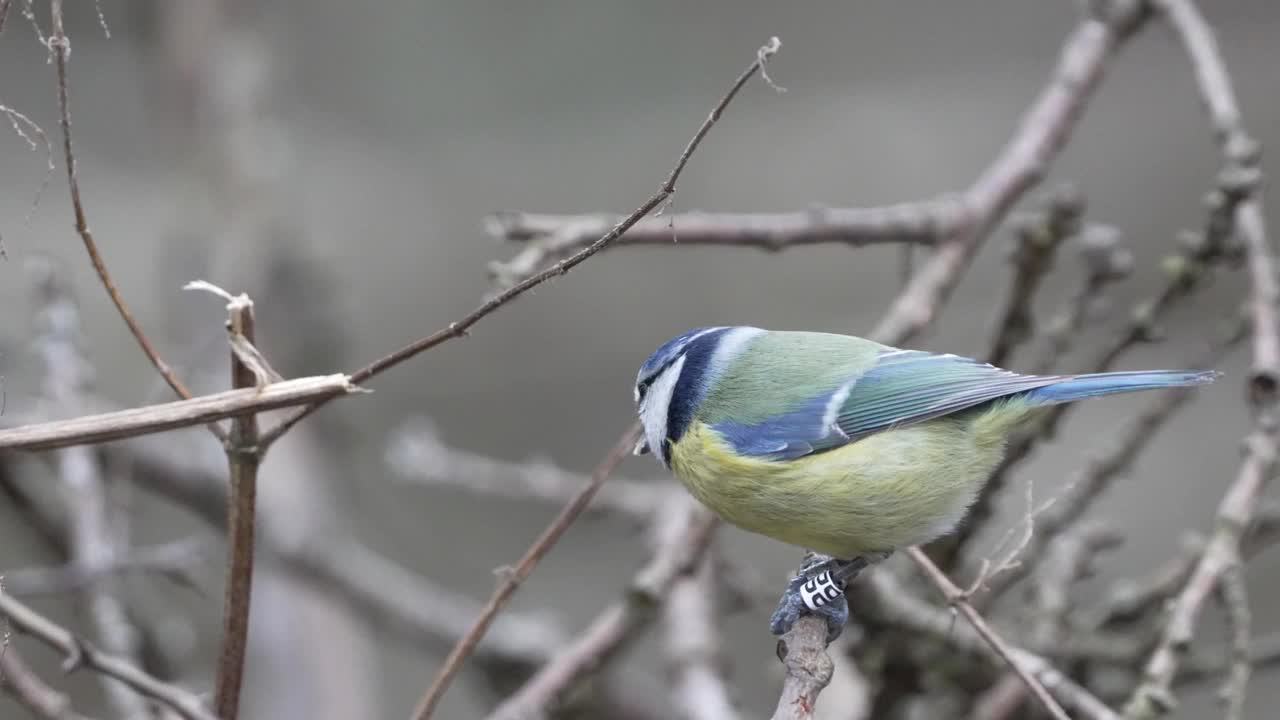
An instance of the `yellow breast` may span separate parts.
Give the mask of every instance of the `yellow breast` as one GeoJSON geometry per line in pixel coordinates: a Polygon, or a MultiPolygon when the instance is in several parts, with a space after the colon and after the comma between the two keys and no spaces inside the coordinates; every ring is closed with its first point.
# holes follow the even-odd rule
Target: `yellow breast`
{"type": "Polygon", "coordinates": [[[1003,453],[1003,433],[993,434],[978,421],[945,418],[878,433],[836,449],[788,461],[770,461],[738,455],[711,426],[695,421],[672,450],[671,463],[675,474],[695,497],[733,525],[792,544],[845,559],[929,541],[951,530],[958,523],[1003,453]]]}

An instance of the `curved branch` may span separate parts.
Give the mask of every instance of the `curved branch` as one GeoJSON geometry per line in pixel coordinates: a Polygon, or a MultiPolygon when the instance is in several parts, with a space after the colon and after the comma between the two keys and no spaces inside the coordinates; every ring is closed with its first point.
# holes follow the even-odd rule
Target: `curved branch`
{"type": "Polygon", "coordinates": [[[178,686],[163,682],[146,673],[127,661],[101,651],[6,593],[0,593],[0,615],[7,618],[16,632],[27,634],[60,651],[66,658],[64,666],[68,671],[84,667],[118,680],[138,692],[172,709],[187,720],[219,720],[204,705],[198,696],[178,686]]]}

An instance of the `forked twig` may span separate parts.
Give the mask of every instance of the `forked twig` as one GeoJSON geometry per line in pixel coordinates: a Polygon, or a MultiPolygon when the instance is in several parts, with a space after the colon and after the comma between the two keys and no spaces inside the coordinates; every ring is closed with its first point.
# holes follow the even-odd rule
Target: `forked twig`
{"type": "Polygon", "coordinates": [[[1057,720],[1072,720],[1061,706],[1008,644],[987,624],[985,620],[968,601],[965,592],[957,586],[917,547],[912,547],[907,550],[909,556],[943,594],[951,606],[959,611],[995,652],[1005,659],[1044,708],[1057,720]]]}
{"type": "Polygon", "coordinates": [[[16,632],[29,635],[62,653],[66,659],[63,667],[69,671],[84,667],[117,679],[138,692],[172,709],[187,720],[220,720],[206,708],[198,696],[178,686],[163,682],[144,672],[126,660],[100,651],[65,628],[55,623],[6,593],[0,593],[0,616],[6,617],[16,632]]]}
{"type": "MultiPolygon", "coordinates": [[[[757,51],[756,59],[736,80],[716,105],[684,149],[671,172],[654,195],[592,244],[562,261],[490,298],[465,317],[430,335],[420,339],[354,372],[353,382],[362,382],[423,352],[465,334],[473,325],[531,289],[555,277],[559,277],[615,242],[635,224],[674,195],[676,183],[693,154],[740,90],[780,48],[781,44],[776,36],[757,51]]],[[[296,411],[261,436],[261,445],[266,448],[299,421],[326,403],[321,401],[296,411]]]]}

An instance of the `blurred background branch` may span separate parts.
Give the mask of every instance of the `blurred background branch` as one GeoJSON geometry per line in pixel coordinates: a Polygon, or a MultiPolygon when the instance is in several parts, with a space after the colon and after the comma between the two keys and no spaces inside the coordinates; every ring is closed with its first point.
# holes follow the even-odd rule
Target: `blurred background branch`
{"type": "Polygon", "coordinates": [[[1110,0],[1071,5],[864,3],[795,8],[764,4],[529,11],[174,0],[101,8],[116,35],[108,40],[95,13],[0,1],[0,19],[32,26],[0,42],[0,104],[22,156],[5,156],[0,211],[6,249],[31,281],[0,283],[6,405],[0,437],[0,602],[18,640],[0,654],[0,711],[63,718],[206,717],[220,633],[216,600],[229,495],[224,449],[200,429],[150,433],[259,411],[271,453],[263,470],[241,718],[379,718],[408,705],[442,666],[459,678],[439,716],[725,720],[766,715],[824,720],[1042,717],[1056,703],[1071,717],[1264,718],[1278,696],[1264,677],[1280,664],[1274,569],[1279,514],[1267,486],[1276,466],[1277,290],[1259,147],[1278,140],[1270,81],[1280,12],[1261,0],[1196,5],[1188,0],[1110,0]],[[821,624],[803,622],[777,649],[762,620],[797,553],[716,525],[663,472],[622,464],[623,445],[605,473],[583,473],[630,414],[627,392],[638,359],[677,330],[717,323],[868,333],[1048,374],[1145,364],[1223,367],[1233,382],[1058,414],[1022,434],[962,530],[919,555],[942,596],[898,557],[850,585],[851,627],[828,649],[821,624]],[[227,386],[225,318],[177,292],[193,276],[243,289],[259,301],[260,351],[293,382],[338,382],[317,392],[345,394],[349,378],[324,375],[412,337],[423,338],[359,371],[356,383],[475,329],[475,338],[382,377],[373,397],[313,413],[329,395],[292,397],[308,410],[267,410],[276,382],[175,422],[148,417],[172,391],[204,401],[227,386]],[[628,180],[667,173],[661,149],[714,95],[763,26],[798,46],[778,69],[790,93],[734,109],[674,191],[675,172],[656,194],[628,180]],[[515,575],[503,565],[564,504],[555,551],[515,575]],[[55,158],[66,167],[70,196],[30,206],[31,189],[55,158]],[[59,677],[55,661],[26,645],[34,635],[95,672],[59,677]],[[1215,145],[1197,149],[1190,87],[1206,105],[1215,145]],[[486,234],[518,246],[503,260],[472,240],[480,217],[486,234]],[[86,417],[123,408],[144,418],[122,433],[116,416],[85,430],[86,417]],[[115,302],[77,305],[98,282],[115,302]],[[588,271],[560,280],[567,268],[606,248],[588,271]],[[65,247],[67,208],[83,247],[65,247]],[[444,656],[458,644],[475,654],[465,666],[444,656]],[[631,219],[606,211],[649,197],[631,219]],[[41,127],[61,129],[62,151],[54,154],[41,127]],[[1008,122],[1029,95],[1036,99],[1010,135],[1008,122]],[[489,212],[493,207],[558,208],[568,212],[489,212]],[[495,569],[504,599],[486,609],[495,569]],[[996,650],[957,611],[1002,641],[996,650]],[[1072,26],[1055,64],[1045,52],[1072,26]],[[1237,90],[1260,136],[1245,131],[1237,90]]]}

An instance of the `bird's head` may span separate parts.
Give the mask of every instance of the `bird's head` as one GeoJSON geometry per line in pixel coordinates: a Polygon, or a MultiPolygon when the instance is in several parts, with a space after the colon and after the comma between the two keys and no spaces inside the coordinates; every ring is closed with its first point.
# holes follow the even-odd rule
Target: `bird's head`
{"type": "Polygon", "coordinates": [[[703,327],[687,331],[665,342],[642,365],[637,376],[634,393],[639,415],[644,427],[644,435],[635,448],[635,454],[645,454],[653,449],[665,465],[670,465],[670,449],[668,441],[675,442],[684,434],[694,413],[710,388],[722,373],[726,364],[748,339],[764,331],[755,328],[741,327],[703,327]]]}

